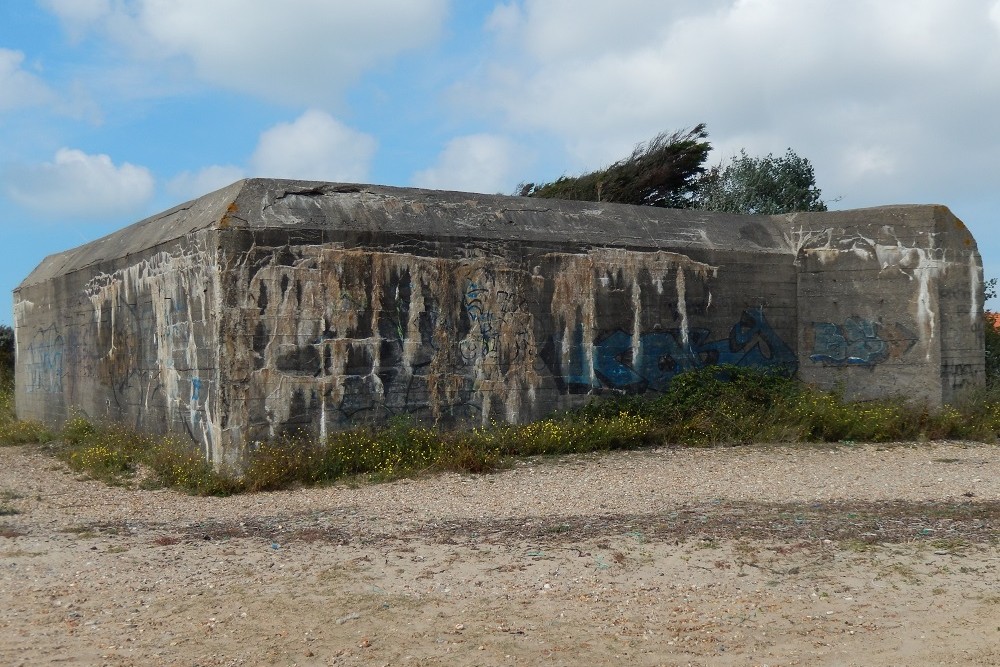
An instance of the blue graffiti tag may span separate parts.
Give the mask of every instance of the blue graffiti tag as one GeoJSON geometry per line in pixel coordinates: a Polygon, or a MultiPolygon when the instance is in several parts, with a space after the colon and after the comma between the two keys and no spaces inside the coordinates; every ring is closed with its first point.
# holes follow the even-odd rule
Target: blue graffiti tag
{"type": "Polygon", "coordinates": [[[857,317],[850,317],[841,325],[825,322],[813,322],[814,346],[810,359],[815,362],[838,366],[863,366],[872,367],[888,358],[890,350],[890,344],[879,335],[880,324],[857,317]]]}
{"type": "Polygon", "coordinates": [[[638,350],[633,348],[633,335],[617,329],[593,344],[593,368],[595,379],[593,383],[584,363],[582,326],[578,326],[569,347],[564,379],[569,384],[626,388],[665,390],[673,377],[680,373],[711,365],[723,364],[777,370],[786,374],[792,374],[797,366],[794,352],[767,323],[762,307],[745,310],[726,338],[712,341],[709,329],[698,328],[689,330],[686,345],[681,329],[640,334],[638,350]]]}
{"type": "Polygon", "coordinates": [[[62,336],[58,334],[53,326],[36,332],[26,349],[26,356],[29,381],[27,388],[27,392],[36,392],[59,393],[63,392],[63,370],[64,343],[62,336]]]}

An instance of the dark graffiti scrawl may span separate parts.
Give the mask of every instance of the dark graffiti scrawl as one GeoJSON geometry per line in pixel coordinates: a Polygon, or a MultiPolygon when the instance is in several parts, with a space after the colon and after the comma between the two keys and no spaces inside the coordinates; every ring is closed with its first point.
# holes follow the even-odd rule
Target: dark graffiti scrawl
{"type": "MultiPolygon", "coordinates": [[[[639,391],[649,389],[663,391],[676,374],[710,365],[724,364],[775,370],[790,374],[796,369],[796,358],[792,349],[776,334],[767,321],[762,308],[746,309],[725,338],[711,341],[711,331],[701,328],[689,329],[686,343],[681,328],[640,334],[638,346],[633,346],[633,335],[619,329],[607,335],[593,345],[594,386],[639,391]]],[[[591,376],[585,365],[582,347],[583,334],[580,330],[570,347],[569,364],[564,375],[565,383],[573,385],[591,385],[591,376]]]]}

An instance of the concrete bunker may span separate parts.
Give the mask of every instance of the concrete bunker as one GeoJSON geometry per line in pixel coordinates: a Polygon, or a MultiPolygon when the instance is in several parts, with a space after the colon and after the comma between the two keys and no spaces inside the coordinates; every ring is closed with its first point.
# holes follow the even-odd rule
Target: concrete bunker
{"type": "Polygon", "coordinates": [[[982,266],[974,239],[963,224],[943,206],[903,206],[779,216],[753,216],[346,184],[249,179],[192,201],[90,243],[45,259],[14,291],[17,415],[59,426],[74,409],[93,418],[123,421],[148,432],[186,432],[211,461],[238,463],[248,442],[272,438],[289,429],[305,429],[317,435],[402,414],[441,424],[525,422],[607,392],[656,392],[684,370],[720,363],[773,368],[856,399],[902,394],[935,407],[984,382],[982,266]]]}

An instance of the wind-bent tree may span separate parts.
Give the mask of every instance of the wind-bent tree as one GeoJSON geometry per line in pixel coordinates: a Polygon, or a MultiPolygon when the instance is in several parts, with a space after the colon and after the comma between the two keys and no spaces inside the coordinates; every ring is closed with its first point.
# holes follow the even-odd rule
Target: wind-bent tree
{"type": "Polygon", "coordinates": [[[662,133],[647,142],[638,144],[630,156],[613,164],[607,168],[575,177],[562,177],[553,182],[537,185],[533,183],[523,184],[518,187],[518,195],[530,197],[609,202],[675,208],[687,208],[697,192],[699,180],[705,172],[704,163],[711,148],[708,142],[706,126],[702,123],[689,130],[681,130],[671,134],[662,133]]]}

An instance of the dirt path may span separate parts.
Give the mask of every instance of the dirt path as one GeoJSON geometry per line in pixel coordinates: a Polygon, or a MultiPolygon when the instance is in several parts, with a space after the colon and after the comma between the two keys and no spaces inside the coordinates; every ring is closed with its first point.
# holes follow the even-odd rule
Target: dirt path
{"type": "Polygon", "coordinates": [[[218,499],[110,487],[77,478],[34,447],[0,449],[0,665],[771,665],[1000,665],[1000,578],[997,542],[1000,523],[1000,449],[946,443],[893,448],[661,450],[527,464],[487,477],[442,476],[355,488],[346,486],[218,499]]]}

